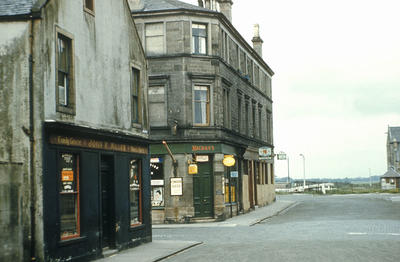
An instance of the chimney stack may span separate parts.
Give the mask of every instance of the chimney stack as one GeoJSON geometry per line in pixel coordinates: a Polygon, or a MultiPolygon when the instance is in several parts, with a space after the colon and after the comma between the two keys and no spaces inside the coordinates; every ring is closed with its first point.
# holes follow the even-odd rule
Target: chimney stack
{"type": "Polygon", "coordinates": [[[223,13],[230,22],[232,22],[232,7],[233,3],[232,0],[216,0],[218,1],[221,13],[223,13]]]}
{"type": "Polygon", "coordinates": [[[203,0],[198,0],[198,6],[200,7],[204,7],[203,0]]]}
{"type": "Polygon", "coordinates": [[[252,40],[253,44],[253,48],[260,57],[262,58],[262,47],[263,41],[260,37],[259,30],[259,24],[255,24],[254,27],[254,36],[252,40]]]}

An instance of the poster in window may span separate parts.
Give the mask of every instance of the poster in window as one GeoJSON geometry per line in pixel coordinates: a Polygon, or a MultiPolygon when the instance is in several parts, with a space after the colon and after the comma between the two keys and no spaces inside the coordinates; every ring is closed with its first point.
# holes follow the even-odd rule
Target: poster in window
{"type": "Polygon", "coordinates": [[[164,188],[162,187],[152,187],[152,205],[153,207],[164,206],[163,199],[163,192],[164,188]]]}

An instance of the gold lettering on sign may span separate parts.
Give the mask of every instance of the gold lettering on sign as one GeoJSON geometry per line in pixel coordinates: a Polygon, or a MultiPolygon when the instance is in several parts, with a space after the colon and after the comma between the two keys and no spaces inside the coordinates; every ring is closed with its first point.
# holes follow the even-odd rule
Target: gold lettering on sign
{"type": "Polygon", "coordinates": [[[202,145],[192,145],[192,151],[214,151],[215,149],[214,145],[210,145],[206,146],[202,145]]]}
{"type": "Polygon", "coordinates": [[[88,148],[95,149],[124,152],[131,153],[147,154],[148,152],[147,147],[137,146],[130,145],[117,143],[90,139],[80,138],[61,136],[52,135],[49,140],[50,144],[59,145],[71,146],[88,148]]]}

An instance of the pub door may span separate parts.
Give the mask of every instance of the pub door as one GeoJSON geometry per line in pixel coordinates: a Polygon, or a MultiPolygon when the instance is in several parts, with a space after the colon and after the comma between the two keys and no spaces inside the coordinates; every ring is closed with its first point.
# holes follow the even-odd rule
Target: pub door
{"type": "Polygon", "coordinates": [[[193,176],[193,191],[194,201],[195,217],[213,217],[213,183],[212,166],[212,162],[209,158],[209,161],[205,162],[198,162],[198,174],[193,176]]]}
{"type": "Polygon", "coordinates": [[[114,178],[114,157],[111,155],[101,155],[101,165],[100,169],[101,177],[101,223],[102,227],[101,236],[101,240],[102,248],[115,248],[115,212],[114,205],[115,201],[114,178]]]}

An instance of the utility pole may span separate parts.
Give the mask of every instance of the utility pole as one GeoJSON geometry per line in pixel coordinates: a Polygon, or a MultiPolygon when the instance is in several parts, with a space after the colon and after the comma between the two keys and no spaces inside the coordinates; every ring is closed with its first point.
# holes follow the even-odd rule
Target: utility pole
{"type": "Polygon", "coordinates": [[[302,154],[299,155],[303,158],[303,175],[304,177],[303,182],[303,186],[305,192],[306,183],[305,168],[305,156],[302,154]]]}

